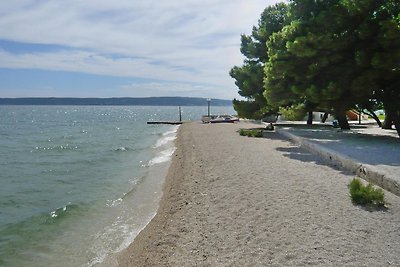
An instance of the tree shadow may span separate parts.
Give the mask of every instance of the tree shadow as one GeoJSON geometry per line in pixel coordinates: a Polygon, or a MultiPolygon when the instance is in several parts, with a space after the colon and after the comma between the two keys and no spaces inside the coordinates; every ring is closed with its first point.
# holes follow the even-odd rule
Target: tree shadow
{"type": "MultiPolygon", "coordinates": [[[[356,161],[372,165],[385,165],[395,167],[400,166],[400,138],[392,136],[367,133],[339,131],[330,129],[326,127],[301,127],[299,126],[286,129],[284,130],[301,138],[307,141],[337,152],[350,158],[354,158],[356,161]]],[[[366,126],[358,126],[362,128],[366,126]]]]}
{"type": "MultiPolygon", "coordinates": [[[[356,176],[355,169],[354,172],[343,168],[335,164],[335,163],[317,155],[302,147],[290,141],[290,140],[279,134],[275,134],[275,135],[271,133],[267,138],[273,140],[280,140],[289,143],[289,146],[275,148],[277,151],[282,152],[282,155],[287,158],[303,162],[312,163],[323,166],[329,167],[336,171],[345,175],[356,176]]],[[[380,204],[374,204],[360,205],[353,202],[353,205],[359,207],[359,208],[369,212],[387,212],[389,209],[387,205],[391,203],[386,202],[384,205],[380,204]]]]}
{"type": "Polygon", "coordinates": [[[305,149],[298,146],[292,146],[290,147],[280,147],[276,148],[276,150],[284,153],[282,154],[286,157],[304,162],[314,162],[319,163],[323,161],[319,157],[305,149]]]}
{"type": "Polygon", "coordinates": [[[354,206],[356,206],[365,211],[372,212],[388,212],[389,208],[388,209],[387,205],[377,205],[373,204],[361,205],[353,203],[354,206]]]}
{"type": "Polygon", "coordinates": [[[287,141],[287,139],[285,137],[278,133],[273,130],[272,131],[268,130],[264,130],[266,129],[264,127],[263,134],[263,138],[274,140],[287,141]]]}
{"type": "Polygon", "coordinates": [[[328,160],[313,153],[308,150],[297,145],[292,143],[292,142],[287,139],[280,139],[289,142],[291,146],[287,147],[280,147],[276,148],[277,151],[282,152],[283,152],[282,155],[290,159],[291,159],[303,162],[314,163],[321,166],[327,166],[345,175],[355,175],[355,172],[350,171],[346,169],[344,169],[340,166],[331,161],[328,160]]]}

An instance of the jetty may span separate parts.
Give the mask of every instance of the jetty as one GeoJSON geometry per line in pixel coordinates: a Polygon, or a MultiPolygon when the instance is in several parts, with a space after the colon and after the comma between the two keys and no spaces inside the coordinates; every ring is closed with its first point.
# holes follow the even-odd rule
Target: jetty
{"type": "Polygon", "coordinates": [[[147,124],[164,124],[175,125],[179,125],[183,123],[182,121],[147,121],[147,124]]]}
{"type": "Polygon", "coordinates": [[[179,125],[183,123],[182,121],[182,117],[181,108],[179,105],[179,121],[147,121],[147,124],[164,124],[175,125],[179,125]]]}

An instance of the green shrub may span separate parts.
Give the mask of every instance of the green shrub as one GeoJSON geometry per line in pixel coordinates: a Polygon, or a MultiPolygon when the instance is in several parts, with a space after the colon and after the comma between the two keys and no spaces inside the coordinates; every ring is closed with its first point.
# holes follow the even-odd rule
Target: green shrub
{"type": "Polygon", "coordinates": [[[240,129],[239,134],[242,136],[247,136],[247,132],[243,129],[240,129]]]}
{"type": "Polygon", "coordinates": [[[384,199],[384,192],[383,190],[378,188],[374,188],[370,183],[366,186],[362,183],[360,179],[354,178],[348,185],[353,203],[361,205],[375,205],[379,206],[385,204],[384,199]]]}
{"type": "Polygon", "coordinates": [[[256,130],[252,132],[252,136],[255,137],[263,137],[263,135],[262,130],[256,130]]]}
{"type": "Polygon", "coordinates": [[[263,137],[263,135],[262,130],[258,129],[240,129],[239,133],[241,136],[256,137],[263,137]]]}

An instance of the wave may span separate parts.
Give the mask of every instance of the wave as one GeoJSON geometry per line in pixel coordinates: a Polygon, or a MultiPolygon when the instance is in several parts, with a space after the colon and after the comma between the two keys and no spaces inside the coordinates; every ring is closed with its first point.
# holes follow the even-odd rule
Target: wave
{"type": "Polygon", "coordinates": [[[176,138],[176,136],[164,136],[164,137],[159,139],[153,147],[154,148],[158,148],[167,144],[170,142],[174,141],[176,138]]]}
{"type": "Polygon", "coordinates": [[[125,152],[133,149],[129,148],[130,147],[116,147],[118,148],[114,148],[113,151],[118,152],[125,152]]]}
{"type": "Polygon", "coordinates": [[[154,149],[158,150],[158,151],[157,155],[148,162],[148,166],[152,166],[156,164],[165,163],[163,162],[168,162],[175,151],[176,147],[175,147],[173,142],[177,137],[176,135],[179,128],[179,125],[177,126],[172,127],[172,129],[162,134],[161,138],[158,139],[153,147],[154,149]]]}
{"type": "Polygon", "coordinates": [[[175,147],[173,147],[168,149],[167,149],[160,152],[160,154],[149,161],[148,166],[154,166],[152,165],[163,163],[169,161],[171,157],[175,151],[175,147]]]}
{"type": "Polygon", "coordinates": [[[24,257],[29,257],[28,250],[34,249],[39,247],[43,247],[43,240],[49,241],[56,238],[62,230],[62,224],[60,224],[63,220],[69,217],[80,216],[84,213],[83,205],[73,204],[70,203],[64,206],[48,212],[43,212],[27,218],[17,223],[10,223],[0,228],[0,242],[1,246],[0,253],[0,257],[6,266],[10,265],[15,266],[20,264],[14,264],[20,260],[23,262],[30,259],[24,259],[24,257]]]}
{"type": "MultiPolygon", "coordinates": [[[[73,204],[69,203],[69,204],[63,207],[59,208],[58,208],[54,210],[47,214],[53,219],[57,218],[60,219],[68,215],[69,215],[69,213],[73,212],[79,209],[79,205],[75,204],[73,204]]],[[[51,221],[54,222],[54,221],[55,220],[51,221]]]]}
{"type": "Polygon", "coordinates": [[[158,148],[163,146],[175,140],[176,139],[176,135],[178,128],[179,130],[179,125],[172,127],[172,130],[170,130],[166,132],[163,133],[161,138],[157,140],[156,144],[152,147],[154,148],[158,148]]]}
{"type": "Polygon", "coordinates": [[[67,145],[59,145],[44,147],[40,146],[36,146],[31,152],[38,151],[60,151],[73,150],[77,150],[79,146],[73,145],[65,144],[67,145]]]}
{"type": "Polygon", "coordinates": [[[81,211],[82,211],[82,205],[70,203],[62,207],[57,208],[49,212],[43,212],[28,218],[17,223],[10,224],[0,231],[1,234],[4,234],[6,232],[15,230],[19,231],[19,229],[24,229],[28,230],[30,228],[36,228],[36,226],[45,225],[50,225],[56,223],[61,219],[69,215],[75,215],[81,211]]]}
{"type": "Polygon", "coordinates": [[[176,126],[172,126],[172,130],[164,132],[163,135],[164,136],[171,135],[171,134],[175,135],[177,133],[177,129],[178,130],[180,125],[174,125],[176,126]]]}

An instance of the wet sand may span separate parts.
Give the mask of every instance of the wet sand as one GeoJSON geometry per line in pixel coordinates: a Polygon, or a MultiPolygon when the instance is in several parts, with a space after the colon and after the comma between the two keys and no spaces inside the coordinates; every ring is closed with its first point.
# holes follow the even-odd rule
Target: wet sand
{"type": "Polygon", "coordinates": [[[347,186],[354,175],[332,168],[310,153],[294,145],[276,133],[269,133],[267,138],[250,138],[241,136],[236,132],[241,128],[256,127],[250,123],[222,124],[215,125],[195,123],[183,124],[178,132],[177,145],[164,187],[164,192],[158,213],[129,247],[118,255],[119,266],[303,266],[307,265],[326,266],[400,266],[400,198],[385,191],[389,209],[371,212],[351,203],[347,186]]]}

